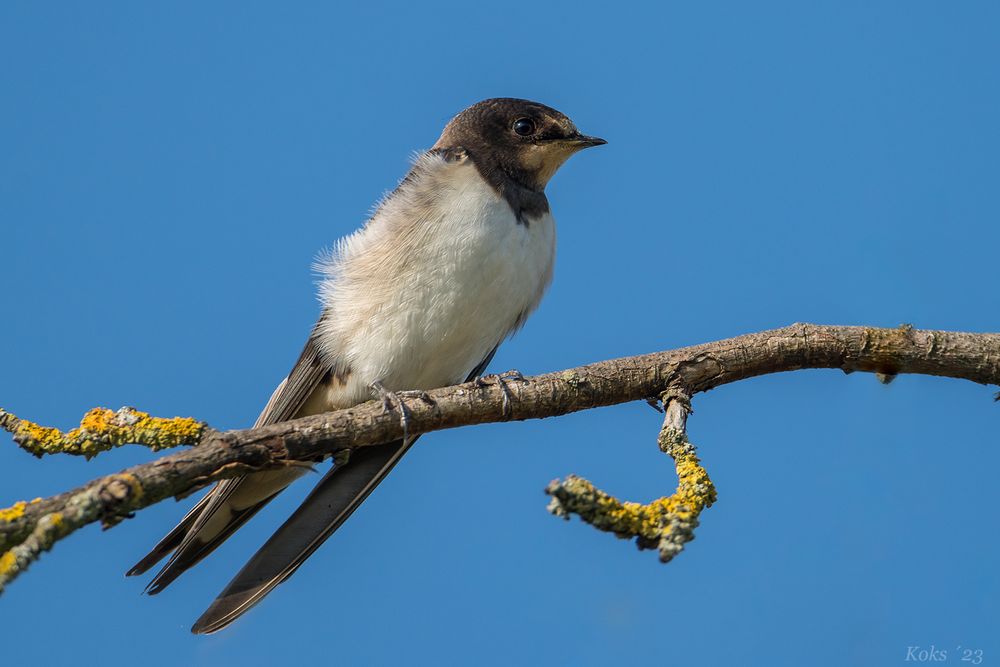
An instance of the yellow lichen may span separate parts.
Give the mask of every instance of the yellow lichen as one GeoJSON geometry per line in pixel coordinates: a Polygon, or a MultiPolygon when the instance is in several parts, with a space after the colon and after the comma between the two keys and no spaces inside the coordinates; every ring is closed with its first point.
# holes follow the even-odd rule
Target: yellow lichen
{"type": "Polygon", "coordinates": [[[623,502],[599,490],[589,481],[573,475],[564,480],[551,483],[545,491],[554,498],[549,508],[554,514],[568,518],[571,513],[577,514],[586,522],[601,530],[612,532],[621,538],[636,538],[640,548],[658,548],[662,562],[666,562],[683,549],[683,545],[694,537],[693,532],[701,512],[716,501],[716,490],[707,473],[701,465],[693,447],[680,432],[665,428],[661,433],[660,448],[674,458],[678,484],[675,494],[647,503],[623,502]]]}
{"type": "Polygon", "coordinates": [[[89,458],[100,452],[120,445],[132,443],[143,444],[155,450],[187,444],[195,444],[203,431],[204,424],[190,418],[158,418],[132,408],[125,408],[115,411],[104,408],[96,408],[87,412],[81,420],[80,426],[64,433],[58,429],[44,426],[18,418],[8,412],[0,411],[0,427],[13,433],[15,441],[30,452],[38,456],[54,453],[66,453],[82,455],[89,458]]]}
{"type": "Polygon", "coordinates": [[[3,578],[14,570],[17,564],[17,559],[12,549],[0,555],[0,578],[3,578]]]}
{"type": "Polygon", "coordinates": [[[9,508],[0,509],[0,521],[4,521],[9,522],[19,518],[24,515],[28,503],[23,501],[19,501],[9,508]]]}
{"type": "Polygon", "coordinates": [[[38,443],[38,448],[47,449],[55,447],[60,443],[63,438],[63,434],[57,429],[48,427],[44,427],[26,420],[22,420],[18,428],[15,432],[15,437],[24,439],[38,443]]]}

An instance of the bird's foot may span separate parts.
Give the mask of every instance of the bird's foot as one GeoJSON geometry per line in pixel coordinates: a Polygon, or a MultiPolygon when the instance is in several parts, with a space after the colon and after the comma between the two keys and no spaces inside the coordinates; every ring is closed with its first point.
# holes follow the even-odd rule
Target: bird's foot
{"type": "Polygon", "coordinates": [[[394,404],[398,405],[400,413],[400,421],[403,432],[403,439],[407,441],[410,421],[410,411],[403,399],[408,398],[415,398],[431,405],[436,404],[427,392],[420,390],[407,390],[395,392],[386,389],[380,381],[375,381],[370,386],[377,398],[381,400],[384,414],[392,412],[394,404]]]}
{"type": "Polygon", "coordinates": [[[512,369],[500,374],[492,374],[485,376],[478,376],[473,379],[474,385],[478,388],[483,388],[493,383],[485,381],[491,378],[500,387],[503,397],[502,412],[505,417],[510,417],[512,413],[511,404],[511,395],[510,390],[507,384],[508,381],[526,382],[522,373],[516,369],[512,369]]]}

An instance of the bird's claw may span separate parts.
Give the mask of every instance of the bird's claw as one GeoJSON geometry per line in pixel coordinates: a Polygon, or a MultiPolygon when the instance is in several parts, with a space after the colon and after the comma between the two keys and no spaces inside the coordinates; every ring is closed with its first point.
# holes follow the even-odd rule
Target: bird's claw
{"type": "Polygon", "coordinates": [[[522,382],[526,382],[526,379],[520,371],[516,369],[511,369],[497,376],[502,379],[522,382]]]}
{"type": "Polygon", "coordinates": [[[408,398],[417,398],[431,405],[436,403],[425,391],[418,390],[394,392],[386,389],[378,380],[371,384],[372,390],[381,401],[384,413],[392,412],[394,402],[399,407],[400,417],[404,440],[408,439],[410,412],[403,399],[408,398]]]}
{"type": "Polygon", "coordinates": [[[495,382],[500,388],[503,396],[502,413],[506,418],[512,415],[511,401],[512,397],[507,382],[509,381],[526,382],[522,373],[516,369],[512,369],[500,374],[492,374],[485,376],[478,376],[473,379],[474,385],[478,388],[486,388],[490,383],[486,382],[486,378],[494,378],[495,382]]]}

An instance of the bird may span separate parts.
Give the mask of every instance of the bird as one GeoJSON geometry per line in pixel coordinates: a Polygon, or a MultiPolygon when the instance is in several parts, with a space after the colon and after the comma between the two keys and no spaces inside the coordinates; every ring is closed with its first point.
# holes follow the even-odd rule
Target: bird
{"type": "MultiPolygon", "coordinates": [[[[432,148],[416,156],[406,177],[376,207],[367,222],[319,261],[321,314],[292,370],[274,391],[256,421],[256,427],[349,407],[380,397],[387,410],[397,401],[404,421],[406,394],[480,379],[501,343],[519,329],[539,304],[553,276],[556,236],[545,188],[558,169],[577,151],[607,143],[604,139],[582,134],[566,115],[544,104],[517,98],[492,98],[475,103],[451,119],[432,148]]],[[[417,439],[404,434],[404,439],[386,444],[356,448],[342,464],[335,462],[297,509],[241,569],[190,629],[195,634],[210,634],[228,626],[289,577],[356,510],[417,439]]],[[[155,595],[214,550],[309,468],[291,466],[251,473],[218,482],[147,555],[126,573],[130,576],[142,574],[170,555],[145,590],[155,595]]]]}

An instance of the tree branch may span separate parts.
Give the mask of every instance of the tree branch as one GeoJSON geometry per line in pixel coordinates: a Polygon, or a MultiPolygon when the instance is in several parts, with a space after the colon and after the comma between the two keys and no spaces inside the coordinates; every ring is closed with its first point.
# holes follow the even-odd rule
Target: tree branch
{"type": "Polygon", "coordinates": [[[65,433],[55,428],[45,427],[20,418],[0,407],[0,428],[12,433],[14,440],[24,449],[40,458],[44,455],[61,453],[84,456],[88,460],[101,452],[126,444],[142,444],[154,451],[184,445],[196,444],[205,425],[193,419],[177,417],[168,419],[153,417],[146,413],[124,406],[116,412],[102,407],[93,409],[85,414],[79,427],[65,433]]]}
{"type": "MultiPolygon", "coordinates": [[[[667,419],[688,441],[674,400],[754,376],[808,368],[839,368],[846,372],[869,371],[888,377],[904,372],[961,378],[984,384],[1000,384],[1000,335],[917,330],[905,325],[895,329],[797,324],[783,328],[680,349],[607,361],[534,377],[469,383],[427,392],[428,399],[408,402],[406,432],[411,436],[443,429],[483,423],[551,417],[587,409],[655,397],[666,398],[667,419]]],[[[397,411],[387,412],[375,401],[347,409],[259,428],[217,433],[197,422],[197,446],[91,482],[72,491],[0,511],[0,589],[56,541],[83,526],[100,520],[108,528],[137,510],[171,497],[182,497],[217,480],[267,468],[314,463],[336,453],[344,457],[349,449],[400,439],[404,428],[397,411]]],[[[707,476],[687,479],[681,468],[691,462],[684,447],[664,446],[676,458],[681,481],[678,494],[687,493],[686,502],[708,506],[715,495],[707,476]]],[[[638,536],[641,546],[657,546],[662,554],[681,548],[686,538],[672,544],[664,527],[677,519],[676,507],[662,514],[660,533],[611,529],[623,536],[638,536]]],[[[164,434],[154,429],[129,434],[140,444],[162,446],[164,434]]],[[[8,427],[15,418],[0,419],[0,427],[8,427]]]]}

